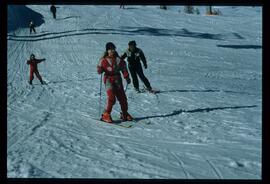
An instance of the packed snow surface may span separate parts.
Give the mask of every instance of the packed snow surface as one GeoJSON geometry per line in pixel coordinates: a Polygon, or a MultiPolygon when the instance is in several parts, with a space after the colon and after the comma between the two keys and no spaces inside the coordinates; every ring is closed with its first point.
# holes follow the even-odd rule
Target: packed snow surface
{"type": "MultiPolygon", "coordinates": [[[[262,7],[216,7],[223,13],[219,16],[205,16],[205,7],[198,7],[201,14],[184,14],[184,7],[171,6],[166,10],[159,9],[159,6],[126,6],[124,10],[116,6],[57,5],[57,19],[53,20],[49,5],[38,5],[16,6],[8,6],[8,22],[10,29],[7,36],[8,42],[8,110],[8,140],[7,159],[8,177],[53,178],[102,178],[191,179],[261,179],[262,129],[262,7]],[[128,86],[126,93],[129,106],[129,113],[138,121],[129,123],[134,127],[126,128],[97,121],[100,115],[99,108],[105,108],[106,96],[103,84],[101,90],[101,104],[99,104],[100,78],[96,71],[96,66],[105,49],[106,42],[112,41],[116,46],[119,54],[123,54],[130,40],[136,40],[137,46],[143,50],[148,62],[148,68],[143,71],[154,89],[160,90],[159,94],[135,93],[132,84],[128,86]],[[33,87],[28,84],[29,76],[29,67],[26,62],[32,52],[39,58],[46,58],[46,61],[39,64],[39,72],[48,85],[41,85],[36,77],[33,82],[33,87]],[[30,35],[27,27],[24,22],[29,22],[29,15],[39,15],[33,20],[41,24],[36,27],[37,33],[30,35]]],[[[119,119],[120,107],[117,102],[112,113],[113,119],[119,119]]]]}

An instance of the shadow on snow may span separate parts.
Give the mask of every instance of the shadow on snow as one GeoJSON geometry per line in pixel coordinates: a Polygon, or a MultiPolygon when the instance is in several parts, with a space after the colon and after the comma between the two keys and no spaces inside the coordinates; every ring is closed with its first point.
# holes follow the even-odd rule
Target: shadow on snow
{"type": "Polygon", "coordinates": [[[169,114],[157,115],[143,117],[133,118],[137,121],[143,120],[145,119],[158,118],[162,118],[178,115],[182,113],[190,113],[205,112],[209,112],[218,110],[235,109],[252,108],[257,107],[257,105],[252,105],[250,106],[239,106],[223,107],[206,108],[200,108],[192,110],[182,110],[182,109],[174,111],[173,112],[169,114]]]}
{"type": "Polygon", "coordinates": [[[49,81],[45,83],[48,84],[53,83],[51,84],[64,83],[71,82],[84,81],[95,80],[98,78],[87,78],[83,79],[71,80],[65,80],[53,81],[49,81]]]}
{"type": "Polygon", "coordinates": [[[158,93],[165,93],[180,92],[222,92],[229,93],[244,94],[249,94],[251,93],[243,92],[231,91],[227,90],[223,91],[224,90],[214,90],[208,89],[210,90],[162,90],[158,93]]]}
{"type": "MultiPolygon", "coordinates": [[[[187,29],[175,30],[164,29],[145,27],[121,27],[121,29],[90,29],[74,30],[61,32],[47,33],[38,35],[30,36],[24,36],[8,35],[8,40],[19,41],[39,41],[53,39],[64,37],[75,36],[83,35],[96,34],[129,35],[139,35],[160,36],[173,36],[190,37],[202,39],[206,39],[223,40],[226,35],[216,34],[205,33],[195,32],[188,31],[187,29]],[[50,37],[38,38],[45,36],[51,36],[50,37]],[[17,39],[19,38],[30,38],[28,39],[17,39]],[[35,39],[29,39],[31,38],[37,38],[35,39]],[[69,34],[64,34],[66,33],[71,33],[69,34]],[[57,35],[58,36],[53,36],[53,35],[57,35]]],[[[242,39],[238,36],[237,37],[238,39],[242,39]]]]}
{"type": "Polygon", "coordinates": [[[70,16],[62,18],[58,18],[55,20],[64,20],[74,18],[80,18],[80,16],[70,16]]]}
{"type": "Polygon", "coordinates": [[[35,23],[36,26],[39,26],[45,22],[43,18],[44,18],[42,14],[38,13],[24,5],[9,5],[8,8],[8,17],[7,15],[8,21],[8,32],[13,31],[19,28],[28,28],[31,20],[35,23]]]}
{"type": "Polygon", "coordinates": [[[217,47],[229,48],[236,49],[260,49],[263,47],[259,45],[217,45],[217,47]]]}

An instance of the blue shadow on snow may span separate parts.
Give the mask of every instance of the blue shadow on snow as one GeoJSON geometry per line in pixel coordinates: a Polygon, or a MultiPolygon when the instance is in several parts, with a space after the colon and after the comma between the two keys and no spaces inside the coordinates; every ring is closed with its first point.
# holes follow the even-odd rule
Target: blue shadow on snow
{"type": "MultiPolygon", "coordinates": [[[[7,39],[9,40],[18,41],[37,41],[53,39],[64,37],[75,36],[83,35],[96,34],[101,34],[122,35],[139,35],[160,36],[171,36],[190,37],[202,39],[207,39],[222,40],[227,37],[225,36],[227,35],[217,34],[204,33],[196,32],[192,32],[186,29],[176,30],[162,29],[158,28],[142,27],[120,27],[120,29],[87,29],[89,28],[78,30],[73,30],[69,31],[61,32],[48,33],[39,35],[31,36],[18,36],[8,35],[11,37],[7,39]],[[49,35],[51,37],[46,37],[42,38],[42,36],[47,36],[49,35]],[[28,39],[17,39],[19,38],[30,38],[28,39]],[[69,33],[70,34],[65,34],[65,33],[69,33]],[[55,36],[52,35],[57,35],[55,36]]],[[[237,37],[238,39],[242,39],[238,36],[237,37]]]]}
{"type": "Polygon", "coordinates": [[[19,28],[28,28],[29,26],[30,21],[33,21],[36,26],[39,26],[45,22],[43,18],[45,18],[40,13],[36,12],[24,5],[9,5],[8,8],[8,28],[8,32],[14,31],[19,28]]]}
{"type": "Polygon", "coordinates": [[[182,113],[192,113],[209,112],[218,110],[235,109],[252,108],[257,107],[257,105],[253,105],[249,106],[240,106],[222,107],[206,108],[200,108],[192,110],[181,110],[183,109],[173,111],[172,113],[160,115],[156,115],[143,117],[134,118],[134,120],[138,121],[146,119],[157,118],[162,118],[178,115],[182,113]]]}
{"type": "Polygon", "coordinates": [[[260,45],[217,45],[217,47],[229,48],[236,49],[262,49],[262,46],[260,45]]]}

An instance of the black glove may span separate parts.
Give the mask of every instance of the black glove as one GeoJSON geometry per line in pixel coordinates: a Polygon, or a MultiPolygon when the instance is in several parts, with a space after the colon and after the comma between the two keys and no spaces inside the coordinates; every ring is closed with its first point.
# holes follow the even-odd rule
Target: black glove
{"type": "Polygon", "coordinates": [[[131,82],[130,78],[126,78],[126,81],[129,85],[131,82]]]}
{"type": "Polygon", "coordinates": [[[147,64],[144,64],[144,68],[147,69],[147,64]]]}

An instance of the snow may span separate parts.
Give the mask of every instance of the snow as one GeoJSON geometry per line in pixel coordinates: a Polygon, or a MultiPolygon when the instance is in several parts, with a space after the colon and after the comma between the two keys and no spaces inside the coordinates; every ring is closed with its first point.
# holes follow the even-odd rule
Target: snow
{"type": "MultiPolygon", "coordinates": [[[[184,14],[183,7],[171,6],[166,10],[162,10],[157,6],[129,6],[124,10],[116,6],[59,5],[57,9],[57,20],[53,19],[48,5],[37,5],[17,6],[9,5],[8,10],[8,24],[17,29],[8,31],[8,123],[7,176],[13,178],[126,178],[153,179],[261,179],[262,127],[262,7],[216,7],[222,12],[222,16],[205,16],[205,7],[199,7],[201,14],[184,14]],[[117,50],[122,55],[130,40],[136,40],[138,47],[143,50],[148,62],[148,68],[144,72],[154,89],[162,90],[159,94],[136,93],[130,84],[127,90],[129,113],[139,121],[131,123],[133,128],[125,128],[95,121],[99,118],[99,94],[100,76],[96,71],[96,66],[105,49],[105,43],[111,41],[116,44],[117,50]],[[39,64],[40,74],[48,84],[43,87],[35,77],[32,88],[28,83],[29,69],[26,61],[33,52],[37,58],[46,58],[45,62],[39,64]],[[19,23],[26,22],[24,15],[26,10],[36,14],[40,14],[38,22],[43,23],[36,27],[37,34],[29,35],[29,29],[19,23]]],[[[112,112],[113,119],[118,119],[120,111],[118,102],[112,112]]],[[[102,85],[102,109],[105,105],[106,94],[102,85]]],[[[141,81],[139,86],[143,88],[141,81]]]]}

